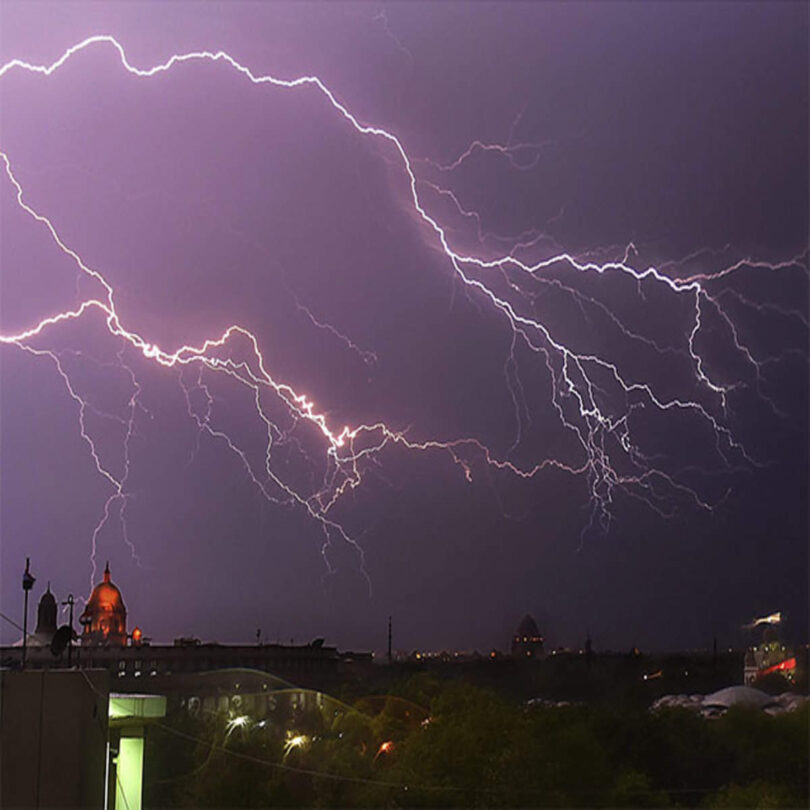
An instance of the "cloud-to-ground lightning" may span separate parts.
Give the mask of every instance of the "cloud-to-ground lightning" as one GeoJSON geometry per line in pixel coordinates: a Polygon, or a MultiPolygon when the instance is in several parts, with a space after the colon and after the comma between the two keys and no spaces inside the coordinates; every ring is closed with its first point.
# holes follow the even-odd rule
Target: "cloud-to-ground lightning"
{"type": "MultiPolygon", "coordinates": [[[[0,335],[0,342],[53,362],[79,412],[79,429],[99,474],[112,488],[92,537],[93,559],[98,535],[110,521],[116,503],[124,540],[136,554],[126,526],[131,443],[138,415],[149,413],[141,401],[141,388],[126,355],[134,352],[158,366],[177,371],[190,418],[199,432],[224,445],[238,458],[252,484],[267,501],[294,505],[319,524],[324,536],[323,557],[330,571],[329,547],[335,540],[346,544],[356,553],[363,571],[363,549],[331,512],[341,497],[361,484],[367,463],[389,446],[448,453],[470,480],[480,464],[527,480],[550,468],[587,480],[590,511],[583,530],[610,525],[617,492],[641,500],[658,514],[669,517],[682,497],[709,511],[714,503],[683,476],[646,450],[635,429],[640,412],[684,415],[702,424],[713,436],[713,454],[723,468],[762,463],[736,437],[727,419],[729,393],[750,383],[779,415],[778,405],[759,389],[763,365],[775,360],[752,349],[724,302],[728,297],[748,308],[764,307],[806,323],[801,314],[753,301],[724,285],[735,273],[752,270],[771,273],[807,270],[807,253],[773,263],[744,257],[701,272],[689,272],[689,261],[637,268],[628,249],[618,258],[602,262],[561,249],[552,239],[553,255],[526,259],[541,240],[540,231],[518,235],[507,252],[483,256],[455,247],[448,228],[426,200],[424,190],[451,199],[459,214],[475,220],[479,241],[486,239],[479,215],[463,208],[454,193],[421,177],[401,138],[388,130],[362,122],[316,75],[287,80],[255,73],[225,51],[196,51],[178,54],[146,69],[131,64],[122,44],[112,36],[97,35],[68,48],[53,64],[41,65],[14,58],[0,68],[0,79],[17,70],[50,77],[78,53],[93,47],[114,48],[126,73],[144,80],[155,79],[179,64],[204,61],[220,64],[250,82],[290,90],[311,86],[358,137],[375,139],[391,149],[410,190],[409,203],[462,288],[508,326],[511,336],[504,360],[505,383],[514,404],[515,425],[511,448],[494,449],[483,436],[426,436],[417,424],[406,430],[381,422],[335,426],[313,400],[273,374],[257,336],[238,322],[200,342],[165,351],[120,314],[115,289],[102,268],[91,267],[63,238],[48,216],[30,204],[14,170],[14,156],[0,150],[6,177],[19,207],[37,223],[96,290],[70,310],[52,313],[21,329],[0,335]],[[122,414],[113,415],[123,426],[123,467],[113,470],[84,418],[92,403],[72,382],[61,351],[43,345],[47,335],[62,324],[96,318],[118,343],[117,360],[128,375],[130,394],[122,414]],[[656,384],[624,369],[621,358],[571,345],[538,312],[537,301],[549,290],[572,299],[584,317],[603,317],[622,338],[661,356],[677,355],[691,370],[690,389],[679,396],[660,392],[656,384]],[[639,292],[653,286],[688,308],[680,345],[666,346],[629,325],[596,295],[558,277],[562,268],[574,279],[620,276],[632,280],[639,292]],[[521,383],[521,368],[528,358],[536,360],[551,385],[550,409],[562,431],[574,440],[577,450],[568,458],[552,456],[515,460],[532,415],[521,383]],[[215,399],[207,382],[216,375],[234,382],[251,397],[265,439],[261,465],[215,419],[215,399]],[[312,492],[297,487],[272,463],[277,446],[292,443],[305,455],[294,433],[297,425],[308,425],[319,437],[326,472],[312,492]],[[725,380],[700,349],[708,319],[726,332],[726,347],[752,369],[752,382],[725,380]]],[[[454,161],[438,168],[450,173],[475,151],[498,153],[517,170],[531,170],[543,145],[531,143],[497,145],[476,141],[454,161]]],[[[360,349],[346,332],[316,318],[307,306],[295,299],[295,305],[316,329],[325,330],[372,366],[378,359],[372,348],[360,349]]]]}

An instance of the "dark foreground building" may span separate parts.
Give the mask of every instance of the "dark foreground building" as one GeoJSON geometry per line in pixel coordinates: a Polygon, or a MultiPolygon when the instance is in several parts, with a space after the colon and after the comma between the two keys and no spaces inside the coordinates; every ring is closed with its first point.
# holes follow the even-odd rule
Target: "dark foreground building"
{"type": "Polygon", "coordinates": [[[104,806],[104,775],[109,736],[108,711],[109,679],[106,672],[91,671],[29,672],[5,672],[0,673],[0,751],[0,806],[7,808],[39,807],[56,808],[99,808],[104,806]]]}

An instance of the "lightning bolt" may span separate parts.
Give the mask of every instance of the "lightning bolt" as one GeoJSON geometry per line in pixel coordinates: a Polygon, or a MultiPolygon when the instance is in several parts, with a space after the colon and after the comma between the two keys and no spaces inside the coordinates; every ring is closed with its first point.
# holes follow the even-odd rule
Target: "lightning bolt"
{"type": "MultiPolygon", "coordinates": [[[[92,536],[93,575],[97,540],[117,503],[125,541],[136,557],[126,526],[131,439],[136,434],[136,416],[148,414],[135,373],[124,359],[133,351],[157,366],[177,370],[189,417],[197,428],[197,443],[203,434],[227,448],[240,462],[251,484],[266,501],[302,509],[323,531],[322,554],[328,571],[333,571],[328,552],[336,539],[353,549],[365,574],[363,549],[331,514],[338,500],[361,484],[364,470],[386,447],[398,445],[413,451],[448,453],[470,481],[479,465],[528,480],[549,469],[586,479],[590,509],[582,536],[595,527],[609,529],[617,492],[640,500],[661,517],[671,517],[680,497],[709,512],[716,506],[642,447],[636,423],[640,413],[685,414],[711,431],[715,455],[725,469],[760,464],[735,437],[727,423],[728,398],[743,382],[724,382],[699,349],[709,320],[724,325],[731,349],[751,367],[758,387],[763,366],[776,358],[756,356],[722,303],[725,295],[755,309],[761,306],[728,289],[712,292],[739,271],[807,272],[807,252],[778,263],[742,258],[713,271],[688,274],[682,271],[698,254],[665,266],[635,267],[636,247],[628,245],[621,256],[603,262],[554,247],[554,255],[522,259],[545,241],[539,232],[519,234],[509,251],[485,257],[454,248],[448,229],[423,199],[423,189],[451,199],[460,215],[476,219],[480,241],[486,238],[479,215],[464,209],[452,191],[420,178],[401,140],[390,131],[361,122],[316,75],[288,80],[254,73],[223,50],[179,53],[148,69],[131,65],[122,45],[112,36],[98,34],[70,47],[49,66],[14,59],[0,67],[0,79],[16,69],[50,77],[78,53],[94,46],[113,48],[127,74],[151,80],[183,63],[206,61],[221,64],[252,83],[286,89],[313,88],[356,135],[388,145],[408,183],[410,205],[466,295],[501,319],[510,331],[503,375],[514,405],[515,433],[511,447],[501,455],[477,437],[421,438],[381,422],[335,427],[310,398],[271,374],[256,336],[238,323],[196,345],[186,344],[170,352],[151,342],[118,314],[114,289],[101,270],[90,267],[62,238],[49,218],[28,204],[8,153],[0,151],[6,176],[20,209],[40,225],[96,291],[71,310],[51,314],[21,331],[0,335],[0,341],[53,363],[78,411],[79,429],[99,474],[112,489],[92,536]],[[120,420],[124,428],[124,472],[113,473],[85,421],[92,404],[72,383],[61,353],[41,345],[42,339],[62,325],[98,317],[118,344],[117,360],[128,371],[131,394],[120,420]],[[585,318],[602,317],[625,339],[663,356],[675,356],[692,369],[694,395],[665,395],[606,354],[577,347],[558,335],[541,312],[544,295],[570,297],[585,318]],[[632,280],[641,299],[653,287],[686,305],[691,313],[681,346],[666,346],[628,326],[606,303],[559,278],[563,273],[585,280],[614,276],[632,280]],[[551,385],[550,406],[564,434],[573,439],[578,449],[571,460],[550,457],[521,462],[514,460],[532,416],[520,375],[527,358],[536,359],[551,385]],[[261,463],[215,422],[216,402],[209,383],[216,378],[230,380],[249,393],[265,437],[261,463]],[[319,438],[325,472],[314,492],[299,491],[272,464],[277,449],[286,446],[309,461],[301,434],[308,430],[319,438]]],[[[449,174],[477,151],[499,153],[517,170],[531,170],[544,144],[523,143],[498,145],[476,141],[454,161],[437,168],[449,174]]],[[[377,355],[357,346],[348,336],[318,318],[295,298],[295,304],[315,328],[327,331],[371,365],[377,355]]],[[[807,321],[801,313],[776,309],[781,313],[807,321]]]]}

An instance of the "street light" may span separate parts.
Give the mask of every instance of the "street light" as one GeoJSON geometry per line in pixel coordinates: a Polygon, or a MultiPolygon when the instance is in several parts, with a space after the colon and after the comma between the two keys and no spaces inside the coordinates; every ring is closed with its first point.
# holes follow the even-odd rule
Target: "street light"
{"type": "Polygon", "coordinates": [[[23,637],[22,660],[22,669],[25,669],[27,649],[27,625],[28,603],[28,595],[35,582],[35,578],[30,572],[30,558],[26,557],[26,565],[22,580],[22,585],[24,593],[23,637]]]}

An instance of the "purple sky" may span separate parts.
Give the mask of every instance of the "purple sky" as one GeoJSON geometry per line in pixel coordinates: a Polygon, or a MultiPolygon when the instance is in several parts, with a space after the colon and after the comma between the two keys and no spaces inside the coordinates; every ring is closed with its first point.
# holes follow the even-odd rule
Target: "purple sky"
{"type": "MultiPolygon", "coordinates": [[[[62,243],[112,288],[115,314],[130,338],[112,335],[98,306],[29,338],[13,339],[45,318],[92,300],[107,305],[106,292],[19,203],[11,177],[0,170],[0,453],[0,610],[19,620],[23,561],[30,554],[38,598],[48,579],[58,597],[90,591],[93,533],[99,575],[107,558],[134,624],[159,641],[186,634],[224,641],[326,639],[342,647],[382,649],[390,613],[398,648],[502,648],[522,614],[532,612],[552,644],[580,644],[589,629],[597,648],[704,646],[742,641],[741,624],[780,609],[793,636],[805,636],[808,598],[808,6],[800,3],[406,4],[18,3],[0,5],[0,64],[49,65],[92,34],[115,37],[132,67],[146,71],[176,54],[221,49],[257,77],[318,77],[325,87],[257,85],[224,61],[190,60],[149,78],[128,73],[111,41],[86,46],[48,76],[18,66],[0,73],[0,148],[29,208],[49,220],[62,243]],[[243,331],[196,360],[172,357],[184,345],[199,346],[236,323],[243,331]],[[294,408],[294,395],[304,395],[329,432],[294,408]],[[354,445],[332,443],[344,425],[359,431],[354,445]],[[379,128],[397,139],[359,132],[360,125],[379,128]]],[[[0,641],[17,632],[3,623],[0,641]]]]}

